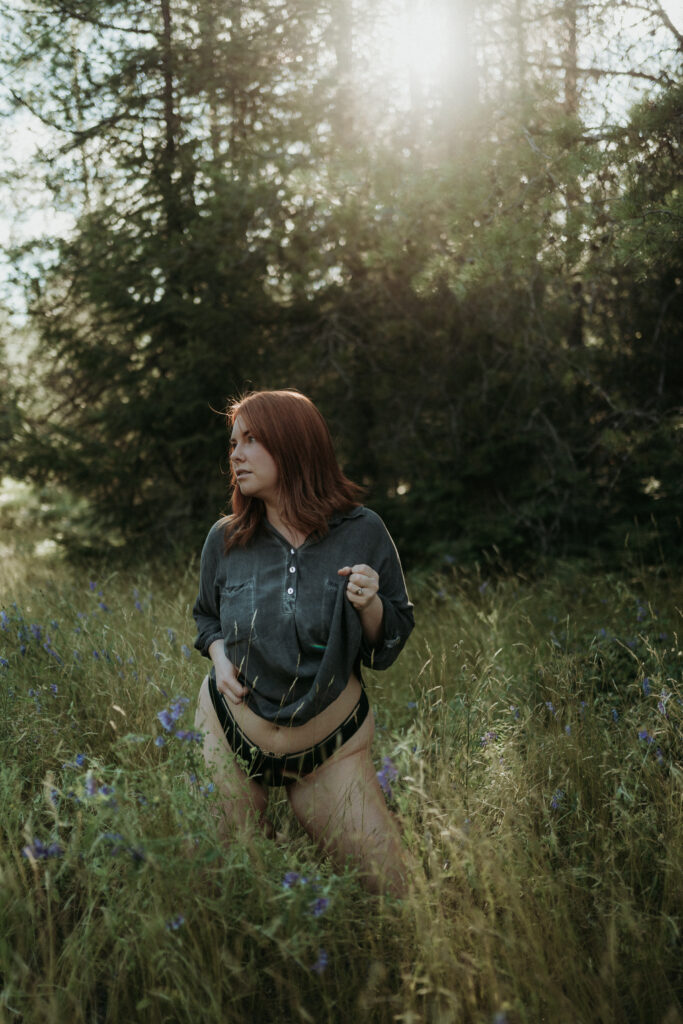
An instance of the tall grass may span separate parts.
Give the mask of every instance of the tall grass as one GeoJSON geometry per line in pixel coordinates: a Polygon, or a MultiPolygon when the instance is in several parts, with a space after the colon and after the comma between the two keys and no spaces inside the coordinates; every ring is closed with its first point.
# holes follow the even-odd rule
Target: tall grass
{"type": "Polygon", "coordinates": [[[681,803],[682,585],[645,573],[608,577],[559,566],[551,578],[532,583],[513,577],[488,583],[457,576],[415,584],[417,629],[394,669],[366,679],[378,721],[375,757],[415,867],[409,896],[403,901],[368,896],[350,866],[336,875],[299,830],[280,791],[272,794],[272,812],[286,843],[237,835],[227,849],[218,842],[209,805],[215,796],[192,731],[192,708],[206,665],[191,648],[196,568],[140,567],[137,572],[81,572],[29,554],[22,555],[5,555],[0,597],[1,828],[0,873],[0,1020],[26,1024],[118,1022],[405,1022],[680,1022],[683,817],[681,803]],[[166,708],[176,720],[167,731],[157,716],[166,708]]]}

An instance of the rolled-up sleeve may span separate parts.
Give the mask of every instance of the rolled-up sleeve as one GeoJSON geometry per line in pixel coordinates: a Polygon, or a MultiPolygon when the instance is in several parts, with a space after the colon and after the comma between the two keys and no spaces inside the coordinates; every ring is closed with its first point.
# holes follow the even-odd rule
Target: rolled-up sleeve
{"type": "Polygon", "coordinates": [[[217,570],[220,546],[223,542],[221,531],[216,523],[210,532],[205,542],[201,555],[200,570],[199,592],[193,607],[193,616],[198,632],[193,646],[204,656],[209,658],[209,648],[214,641],[223,638],[220,616],[220,593],[217,581],[217,570]]]}
{"type": "Polygon", "coordinates": [[[382,639],[374,649],[363,637],[360,652],[362,663],[370,668],[382,670],[391,666],[403,648],[414,627],[413,606],[408,597],[403,573],[397,551],[391,537],[377,516],[381,530],[378,539],[373,568],[379,573],[379,595],[384,608],[382,639]]]}

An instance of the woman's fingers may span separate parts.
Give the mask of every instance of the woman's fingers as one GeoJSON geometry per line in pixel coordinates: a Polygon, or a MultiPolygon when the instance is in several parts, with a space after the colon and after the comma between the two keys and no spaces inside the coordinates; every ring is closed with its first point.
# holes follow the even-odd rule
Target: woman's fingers
{"type": "Polygon", "coordinates": [[[217,677],[216,684],[218,690],[229,700],[233,703],[238,704],[242,702],[247,692],[247,688],[240,683],[236,675],[217,677]]]}
{"type": "Polygon", "coordinates": [[[365,564],[359,564],[351,566],[346,566],[338,570],[338,574],[347,577],[347,596],[353,606],[360,610],[365,607],[373,600],[379,589],[379,575],[373,568],[365,564]]]}

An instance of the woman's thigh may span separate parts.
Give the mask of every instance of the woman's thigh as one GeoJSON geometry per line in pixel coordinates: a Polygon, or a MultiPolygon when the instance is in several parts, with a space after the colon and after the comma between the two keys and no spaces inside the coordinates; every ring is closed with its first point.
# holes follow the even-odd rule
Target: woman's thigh
{"type": "Polygon", "coordinates": [[[297,818],[313,839],[341,866],[350,856],[360,869],[366,885],[374,891],[390,891],[400,895],[405,890],[405,870],[398,828],[386,805],[371,757],[370,748],[374,732],[374,719],[371,712],[357,733],[330,758],[308,776],[291,784],[288,788],[289,801],[297,818]]]}
{"type": "Polygon", "coordinates": [[[245,824],[251,818],[260,818],[266,808],[268,797],[265,787],[253,779],[249,779],[237,762],[236,758],[228,743],[217,716],[209,692],[208,677],[205,677],[200,690],[195,720],[195,728],[204,734],[203,745],[203,754],[206,765],[216,784],[222,799],[222,812],[231,824],[245,824]]]}

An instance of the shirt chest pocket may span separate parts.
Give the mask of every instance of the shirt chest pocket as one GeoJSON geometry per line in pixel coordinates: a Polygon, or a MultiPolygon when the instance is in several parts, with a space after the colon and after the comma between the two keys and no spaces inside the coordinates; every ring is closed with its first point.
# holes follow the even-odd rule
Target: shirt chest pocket
{"type": "Polygon", "coordinates": [[[221,623],[224,639],[227,644],[254,640],[258,639],[258,629],[254,580],[250,579],[243,582],[224,586],[221,591],[220,611],[221,623]]]}
{"type": "Polygon", "coordinates": [[[327,579],[305,611],[305,629],[314,646],[321,649],[327,646],[335,616],[335,612],[341,589],[338,579],[331,580],[327,579]]]}

